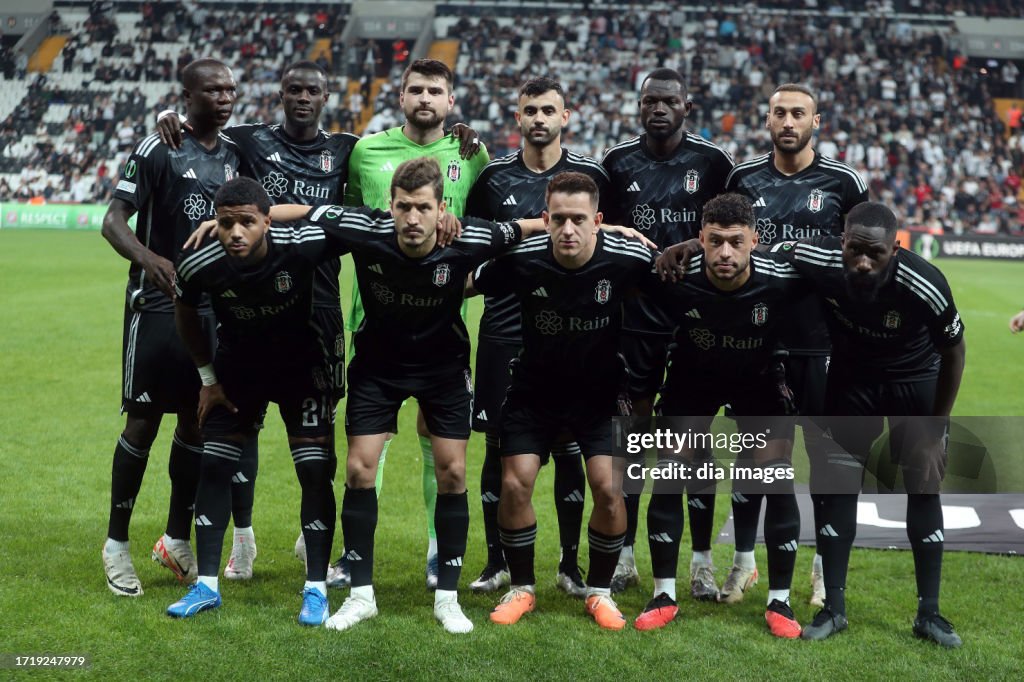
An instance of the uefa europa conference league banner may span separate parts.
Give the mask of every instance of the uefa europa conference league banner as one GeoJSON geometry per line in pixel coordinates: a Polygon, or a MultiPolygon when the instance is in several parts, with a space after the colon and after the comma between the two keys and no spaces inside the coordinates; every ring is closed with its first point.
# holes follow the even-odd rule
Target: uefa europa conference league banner
{"type": "MultiPolygon", "coordinates": [[[[909,233],[912,235],[909,240],[912,250],[928,260],[939,258],[989,258],[1011,260],[1024,260],[1024,238],[1004,236],[970,235],[935,235],[924,233],[909,233]]],[[[902,245],[908,243],[901,238],[902,245]]]]}
{"type": "Polygon", "coordinates": [[[21,203],[3,202],[0,206],[0,228],[42,228],[84,230],[99,230],[102,226],[102,221],[107,209],[106,205],[86,204],[52,204],[34,205],[21,203]]]}

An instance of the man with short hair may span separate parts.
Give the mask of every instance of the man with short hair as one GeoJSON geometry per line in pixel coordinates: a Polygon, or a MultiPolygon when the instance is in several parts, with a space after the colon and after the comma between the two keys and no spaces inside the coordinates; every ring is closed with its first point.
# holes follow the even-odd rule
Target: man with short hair
{"type": "MultiPolygon", "coordinates": [[[[234,76],[227,66],[210,58],[189,63],[182,72],[183,98],[193,127],[178,150],[161,143],[158,135],[150,135],[136,145],[122,171],[104,221],[102,234],[117,252],[131,262],[125,307],[122,408],[127,421],[114,452],[108,536],[102,554],[108,587],[115,595],[137,597],[144,592],[131,561],[128,530],[131,516],[163,414],[174,413],[178,416],[168,466],[171,482],[171,497],[166,530],[153,549],[152,557],[171,570],[181,582],[191,583],[196,577],[195,560],[189,542],[202,445],[196,418],[196,397],[199,386],[185,350],[173,330],[173,292],[174,264],[188,235],[212,212],[212,197],[219,186],[245,169],[238,148],[218,134],[231,115],[236,96],[234,76]],[[134,234],[126,221],[137,213],[137,225],[134,234]]],[[[213,333],[214,323],[207,300],[197,302],[208,335],[213,333]]]]}
{"type": "Polygon", "coordinates": [[[944,528],[939,489],[945,470],[948,421],[959,387],[965,363],[964,327],[944,276],[935,266],[897,243],[898,219],[885,204],[867,201],[850,210],[842,237],[820,237],[777,245],[774,250],[789,257],[794,267],[815,285],[833,343],[825,393],[825,425],[839,452],[832,448],[826,460],[812,460],[812,475],[839,493],[818,494],[819,515],[815,518],[823,566],[826,597],[823,607],[803,632],[804,639],[823,639],[847,628],[845,587],[850,551],[856,534],[857,496],[872,443],[882,432],[884,416],[889,420],[891,454],[902,470],[907,496],[907,533],[912,549],[919,607],[913,627],[914,635],[946,647],[958,647],[963,643],[949,622],[939,614],[939,604],[944,528]]]}
{"type": "Polygon", "coordinates": [[[511,625],[535,608],[534,548],[538,526],[531,499],[541,460],[564,430],[581,446],[594,503],[588,529],[590,557],[585,611],[604,629],[621,630],[626,622],[611,596],[610,584],[627,526],[620,481],[612,468],[612,418],[625,404],[625,367],[618,352],[622,300],[629,289],[648,273],[654,256],[643,244],[599,231],[601,219],[597,186],[589,176],[576,172],[564,172],[549,181],[543,218],[551,233],[526,240],[507,254],[477,269],[471,289],[490,296],[516,295],[521,305],[523,350],[511,371],[512,377],[501,418],[502,487],[498,513],[499,532],[511,576],[511,588],[491,614],[492,623],[511,625]]]}
{"type": "MultiPolygon", "coordinates": [[[[270,199],[260,183],[243,176],[223,185],[214,198],[217,217],[216,239],[202,241],[196,251],[185,252],[177,268],[175,314],[178,332],[190,353],[202,381],[198,413],[204,443],[201,474],[195,501],[198,579],[186,595],[168,607],[168,616],[185,618],[222,605],[218,578],[223,538],[231,511],[232,479],[242,455],[242,444],[252,438],[270,401],[277,403],[288,434],[289,446],[302,491],[300,518],[309,554],[299,624],[321,626],[329,616],[326,582],[336,511],[330,451],[334,412],[329,369],[320,331],[312,315],[313,279],[319,262],[337,257],[344,247],[343,237],[330,242],[324,230],[312,225],[293,229],[271,226],[270,199]],[[208,295],[218,318],[216,358],[202,330],[197,305],[208,295]]],[[[361,216],[357,227],[340,226],[358,231],[372,216],[361,216]]]]}
{"type": "MultiPolygon", "coordinates": [[[[444,63],[431,59],[421,59],[413,62],[402,75],[400,101],[406,120],[403,126],[362,138],[354,147],[349,163],[349,180],[345,194],[345,206],[368,206],[386,211],[391,201],[391,180],[396,168],[401,162],[424,156],[434,157],[440,165],[444,182],[445,215],[461,216],[471,187],[488,160],[487,151],[482,148],[468,160],[461,159],[459,140],[444,134],[444,121],[454,105],[453,85],[454,75],[444,63]]],[[[432,589],[437,586],[438,574],[436,533],[433,523],[437,486],[434,470],[431,436],[419,410],[417,428],[423,460],[422,486],[427,516],[428,544],[426,574],[427,586],[432,589]]],[[[362,294],[359,287],[353,289],[352,309],[345,327],[352,332],[359,330],[363,317],[362,294]]],[[[376,487],[381,488],[385,458],[390,441],[389,437],[382,445],[376,487]]]]}
{"type": "MultiPolygon", "coordinates": [[[[773,151],[737,165],[727,177],[727,191],[744,194],[753,204],[760,244],[770,246],[780,241],[841,234],[844,218],[854,206],[868,199],[867,185],[851,166],[818,154],[811,143],[821,118],[814,93],[803,85],[788,83],[779,86],[770,98],[766,124],[773,142],[773,151]]],[[[795,303],[789,315],[792,322],[780,341],[788,353],[787,374],[800,415],[822,415],[825,378],[829,352],[829,336],[817,300],[809,293],[803,301],[795,303]]],[[[733,565],[722,589],[722,602],[733,603],[742,600],[745,591],[758,581],[754,550],[762,497],[756,494],[732,496],[736,541],[733,565]]],[[[823,457],[826,444],[817,429],[809,426],[803,430],[805,446],[811,459],[823,457]]],[[[820,557],[816,557],[812,571],[812,604],[820,606],[824,599],[820,557]]]]}
{"type": "MultiPolygon", "coordinates": [[[[348,159],[359,137],[348,133],[330,134],[319,127],[322,112],[329,99],[327,76],[323,68],[310,60],[289,64],[282,72],[279,94],[285,123],[268,125],[262,123],[229,126],[221,132],[235,142],[254,178],[259,181],[275,204],[317,204],[341,201],[348,174],[348,159]]],[[[313,312],[324,337],[324,345],[330,357],[332,389],[335,405],[344,395],[345,365],[345,344],[339,285],[340,257],[322,263],[314,280],[313,312]]],[[[257,550],[252,526],[253,504],[259,460],[246,451],[232,480],[233,519],[235,525],[232,550],[223,574],[227,579],[246,580],[251,578],[257,550]]],[[[157,125],[162,140],[174,149],[180,145],[182,126],[174,112],[162,112],[157,125]]],[[[331,457],[337,460],[332,446],[331,457]]]]}
{"type": "MultiPolygon", "coordinates": [[[[673,69],[661,68],[649,72],[641,86],[638,105],[644,133],[610,149],[602,162],[610,178],[607,222],[634,227],[662,248],[695,237],[700,229],[703,204],[723,191],[734,162],[725,150],[685,129],[685,120],[691,109],[683,76],[673,69]]],[[[625,360],[630,372],[630,394],[637,417],[650,416],[654,398],[665,375],[666,350],[674,324],[650,298],[642,295],[625,301],[622,341],[625,360]]],[[[713,572],[711,545],[715,497],[714,488],[707,486],[688,495],[693,555],[691,563],[691,595],[697,599],[714,599],[719,595],[713,572]]],[[[628,528],[623,551],[612,585],[615,592],[639,581],[633,554],[640,495],[628,494],[626,501],[628,528]]]]}
{"type": "MultiPolygon", "coordinates": [[[[482,171],[467,200],[465,214],[490,220],[513,220],[519,217],[540,217],[546,207],[546,192],[549,180],[560,172],[577,171],[592,177],[603,197],[608,185],[608,175],[596,161],[561,147],[561,132],[571,117],[561,84],[551,78],[541,77],[528,80],[519,88],[516,118],[524,140],[523,149],[491,162],[482,171]]],[[[508,584],[509,577],[498,533],[497,514],[501,490],[501,459],[499,445],[499,431],[501,407],[509,384],[509,363],[520,352],[522,341],[519,302],[513,293],[500,297],[485,296],[477,349],[474,430],[485,432],[486,446],[480,484],[488,562],[480,575],[470,586],[476,592],[492,592],[508,584]]],[[[579,445],[559,442],[554,449],[554,488],[561,549],[556,585],[570,595],[582,598],[587,590],[578,565],[578,544],[584,508],[586,485],[579,445]]],[[[549,453],[541,453],[545,463],[549,453]]]]}
{"type": "MultiPolygon", "coordinates": [[[[652,291],[677,324],[669,354],[667,375],[656,410],[657,416],[673,418],[673,429],[680,433],[709,433],[713,418],[724,405],[731,405],[739,433],[764,436],[765,442],[749,449],[750,467],[762,474],[750,480],[777,481],[772,485],[735,484],[743,494],[768,492],[765,531],[769,562],[769,588],[765,618],[771,633],[782,638],[798,638],[801,629],[788,602],[799,537],[800,518],[793,487],[792,448],[793,420],[786,418],[794,412],[781,361],[775,355],[778,336],[785,323],[784,311],[806,288],[792,266],[753,251],[758,242],[751,203],[742,195],[727,192],[705,203],[699,240],[705,251],[686,262],[683,282],[652,291]]],[[[676,482],[656,479],[648,511],[648,530],[656,594],[636,621],[637,630],[665,627],[677,614],[675,582],[682,525],[681,490],[676,482]]],[[[662,464],[678,459],[690,466],[699,466],[702,452],[690,447],[679,455],[661,455],[662,464]]],[[[679,247],[667,249],[668,256],[679,247]]]]}

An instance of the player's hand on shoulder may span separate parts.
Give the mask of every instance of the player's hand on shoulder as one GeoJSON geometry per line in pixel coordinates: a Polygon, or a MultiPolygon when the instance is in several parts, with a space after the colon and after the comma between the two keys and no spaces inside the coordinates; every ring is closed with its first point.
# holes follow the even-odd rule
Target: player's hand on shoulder
{"type": "Polygon", "coordinates": [[[657,244],[646,237],[639,231],[633,228],[615,225],[603,224],[602,229],[611,232],[617,233],[627,238],[638,240],[651,250],[657,250],[657,244]]]}
{"type": "Polygon", "coordinates": [[[462,159],[467,160],[475,156],[481,146],[481,142],[477,133],[470,127],[464,123],[459,122],[454,125],[449,134],[459,139],[460,143],[459,155],[462,159]]]}
{"type": "Polygon", "coordinates": [[[237,413],[237,409],[227,397],[221,383],[216,383],[206,386],[202,386],[199,396],[199,402],[197,412],[197,417],[200,427],[204,425],[206,420],[213,409],[218,406],[223,406],[233,413],[237,413]]]}
{"type": "Polygon", "coordinates": [[[442,214],[437,227],[437,246],[444,248],[462,235],[462,225],[458,218],[453,214],[448,211],[442,214]]]}
{"type": "Polygon", "coordinates": [[[655,261],[655,267],[662,280],[676,282],[681,280],[685,271],[685,264],[694,256],[702,252],[703,248],[698,239],[692,239],[667,248],[655,261]]]}
{"type": "Polygon", "coordinates": [[[162,142],[173,149],[177,149],[181,147],[183,139],[182,128],[192,131],[192,126],[185,121],[184,124],[176,112],[169,110],[161,113],[157,120],[156,128],[162,142]]]}
{"type": "Polygon", "coordinates": [[[142,266],[146,274],[147,279],[156,287],[171,299],[174,299],[174,288],[175,268],[173,263],[169,260],[152,252],[149,251],[142,266]]]}
{"type": "Polygon", "coordinates": [[[216,233],[217,223],[214,219],[203,221],[188,238],[183,245],[183,249],[194,249],[198,247],[204,237],[208,236],[212,237],[216,233]]]}

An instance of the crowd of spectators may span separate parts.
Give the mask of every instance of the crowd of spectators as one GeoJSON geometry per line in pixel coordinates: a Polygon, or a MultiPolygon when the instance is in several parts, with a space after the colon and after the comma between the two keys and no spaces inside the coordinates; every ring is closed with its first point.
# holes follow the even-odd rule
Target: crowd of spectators
{"type": "MultiPolygon", "coordinates": [[[[596,3],[585,15],[535,14],[503,22],[491,11],[474,16],[460,6],[449,34],[461,40],[454,119],[469,121],[481,130],[493,156],[516,150],[521,142],[513,117],[516,87],[532,75],[554,75],[565,84],[573,114],[563,140],[572,149],[599,158],[607,148],[639,132],[636,90],[644,74],[657,66],[675,67],[686,76],[694,107],[687,127],[726,148],[739,163],[769,150],[772,144],[763,124],[770,93],[779,82],[805,82],[819,94],[822,124],[814,144],[821,153],[847,162],[867,179],[874,197],[891,204],[913,223],[961,231],[1020,232],[1020,191],[1024,144],[1019,126],[1008,134],[993,107],[993,96],[1021,93],[1017,70],[1002,66],[987,73],[959,55],[950,20],[911,22],[887,17],[892,10],[941,15],[1021,16],[1021,3],[996,0],[873,0],[874,16],[839,17],[834,9],[865,9],[865,3],[779,0],[739,8],[740,12],[612,11],[596,3]],[[772,12],[764,8],[814,11],[772,12]]],[[[215,22],[199,2],[143,3],[135,32],[123,36],[111,14],[97,11],[65,46],[53,71],[89,74],[82,89],[72,92],[49,85],[47,74],[26,74],[33,81],[24,100],[0,126],[0,172],[17,173],[0,184],[0,197],[21,199],[41,196],[52,201],[108,201],[117,171],[134,142],[152,130],[155,111],[179,105],[175,81],[181,68],[196,56],[214,56],[234,66],[241,88],[234,123],[281,120],[276,91],[281,66],[307,55],[316,38],[332,37],[332,55],[319,57],[331,70],[332,105],[325,112],[325,126],[351,130],[365,107],[373,110],[367,133],[399,124],[395,71],[370,102],[370,78],[382,75],[379,43],[355,43],[345,50],[339,39],[346,17],[311,6],[307,11],[276,15],[259,8],[218,11],[215,22]],[[133,91],[133,83],[167,83],[166,95],[148,102],[133,91]],[[69,106],[67,120],[44,122],[44,113],[55,104],[69,106]],[[154,49],[163,42],[182,46],[172,51],[154,49]],[[347,92],[350,78],[364,86],[347,92]]]]}

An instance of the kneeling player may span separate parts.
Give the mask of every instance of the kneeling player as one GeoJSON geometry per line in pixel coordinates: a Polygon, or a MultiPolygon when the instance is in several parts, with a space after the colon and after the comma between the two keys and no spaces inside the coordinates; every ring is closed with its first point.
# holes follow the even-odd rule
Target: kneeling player
{"type": "MultiPolygon", "coordinates": [[[[736,482],[734,495],[768,493],[765,522],[765,535],[769,567],[768,605],[765,618],[773,635],[795,639],[801,631],[788,602],[796,555],[800,520],[792,483],[792,452],[793,422],[785,417],[793,413],[791,395],[786,385],[783,366],[773,355],[785,306],[805,289],[793,267],[752,251],[758,241],[750,201],[737,194],[723,194],[704,205],[700,240],[705,252],[689,260],[682,283],[657,290],[656,295],[678,323],[671,348],[667,376],[657,408],[659,416],[680,418],[679,432],[708,433],[714,415],[727,403],[733,408],[739,431],[752,437],[762,435],[764,442],[748,450],[755,481],[776,481],[770,484],[736,482]]],[[[637,629],[661,628],[676,616],[675,581],[683,519],[681,490],[656,480],[648,512],[648,530],[655,583],[654,597],[636,622],[637,629]]],[[[683,451],[679,458],[692,465],[699,451],[683,451]]],[[[756,569],[748,581],[756,581],[756,569]]]]}
{"type": "Polygon", "coordinates": [[[489,296],[516,294],[522,307],[523,350],[514,367],[501,421],[502,488],[498,513],[499,531],[513,586],[490,615],[493,623],[514,624],[535,606],[534,548],[537,526],[531,498],[542,457],[565,431],[581,446],[595,506],[588,527],[590,560],[585,609],[603,629],[622,630],[626,622],[610,595],[610,584],[626,530],[621,484],[613,469],[611,417],[616,414],[625,379],[624,366],[617,353],[623,295],[650,270],[653,254],[640,243],[599,231],[598,188],[591,178],[578,172],[556,174],[547,187],[547,210],[542,214],[551,234],[529,238],[506,255],[477,269],[472,287],[489,296]]]}

